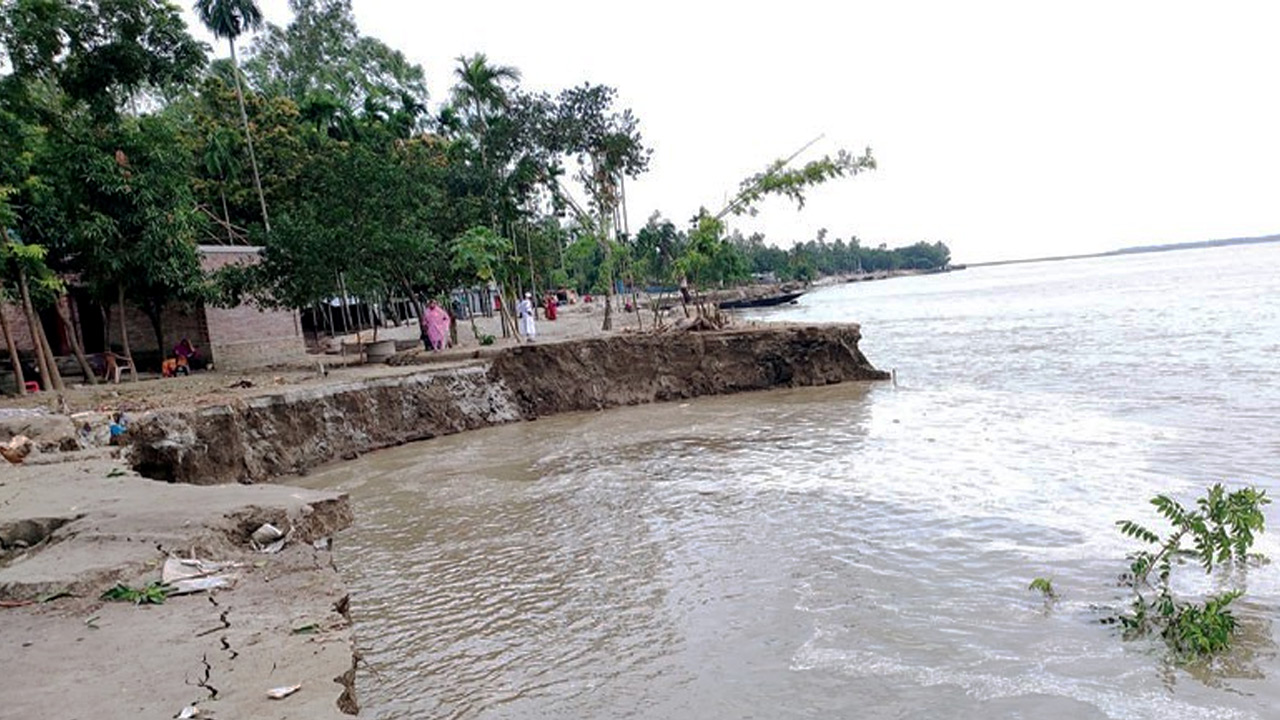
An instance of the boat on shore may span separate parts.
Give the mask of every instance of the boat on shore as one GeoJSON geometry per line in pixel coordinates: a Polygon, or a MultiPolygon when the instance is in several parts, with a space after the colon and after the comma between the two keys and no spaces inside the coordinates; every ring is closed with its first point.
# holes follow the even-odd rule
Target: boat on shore
{"type": "Polygon", "coordinates": [[[733,300],[723,301],[718,304],[721,309],[739,309],[768,307],[786,304],[796,301],[806,291],[794,291],[785,293],[733,300]]]}

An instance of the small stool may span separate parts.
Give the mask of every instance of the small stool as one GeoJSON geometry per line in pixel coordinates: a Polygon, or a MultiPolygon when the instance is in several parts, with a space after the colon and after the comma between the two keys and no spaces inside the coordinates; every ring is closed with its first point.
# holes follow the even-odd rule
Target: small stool
{"type": "Polygon", "coordinates": [[[39,383],[35,381],[25,381],[24,383],[25,391],[28,393],[36,393],[40,391],[39,383]]]}

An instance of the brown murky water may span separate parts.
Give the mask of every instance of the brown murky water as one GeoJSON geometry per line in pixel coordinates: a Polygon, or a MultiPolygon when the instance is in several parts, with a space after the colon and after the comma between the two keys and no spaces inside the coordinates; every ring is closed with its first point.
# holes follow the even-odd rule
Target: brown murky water
{"type": "MultiPolygon", "coordinates": [[[[1280,471],[1280,377],[1273,365],[1280,343],[1279,245],[989,269],[822,290],[773,318],[860,320],[871,361],[898,370],[898,386],[887,383],[764,393],[557,418],[433,440],[333,466],[304,479],[312,486],[345,488],[354,498],[358,524],[339,538],[339,561],[352,585],[358,640],[370,667],[358,677],[365,713],[374,718],[1280,718],[1276,615],[1280,603],[1280,565],[1251,571],[1236,651],[1210,666],[1173,667],[1157,644],[1121,641],[1098,620],[1122,601],[1115,579],[1131,546],[1113,528],[1120,517],[1155,521],[1145,502],[1156,491],[1187,495],[1213,481],[1251,481],[1278,492],[1280,471]],[[1025,586],[1035,576],[1049,576],[1064,597],[1049,611],[1025,586]]],[[[1264,536],[1259,549],[1275,557],[1277,536],[1264,536]]],[[[1209,588],[1213,582],[1193,577],[1186,590],[1209,588]]]]}

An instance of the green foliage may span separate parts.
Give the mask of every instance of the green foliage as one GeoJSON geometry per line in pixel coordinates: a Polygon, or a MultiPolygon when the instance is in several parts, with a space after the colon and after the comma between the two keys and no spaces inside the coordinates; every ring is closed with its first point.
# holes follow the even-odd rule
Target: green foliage
{"type": "Polygon", "coordinates": [[[1183,546],[1187,540],[1191,543],[1190,553],[1208,574],[1221,566],[1243,566],[1256,536],[1264,530],[1262,507],[1270,502],[1264,491],[1248,487],[1229,493],[1221,484],[1216,484],[1190,509],[1164,494],[1153,498],[1150,502],[1172,527],[1165,537],[1136,522],[1125,520],[1116,523],[1122,533],[1149,546],[1131,556],[1130,571],[1122,580],[1134,591],[1130,611],[1118,618],[1128,638],[1159,634],[1175,652],[1185,656],[1214,654],[1228,648],[1237,623],[1228,606],[1243,593],[1233,590],[1210,596],[1202,605],[1178,599],[1171,589],[1171,579],[1175,564],[1187,550],[1183,546]]]}
{"type": "Polygon", "coordinates": [[[495,337],[490,334],[481,334],[479,337],[479,341],[480,345],[485,346],[493,345],[495,342],[495,337]]]}
{"type": "Polygon", "coordinates": [[[1028,590],[1039,591],[1046,600],[1052,600],[1058,598],[1051,581],[1047,578],[1037,577],[1028,585],[1028,590]]]}
{"type": "Polygon", "coordinates": [[[455,239],[452,248],[452,266],[463,278],[484,283],[499,282],[512,261],[512,245],[510,240],[502,237],[487,227],[479,226],[470,229],[455,239]]]}
{"type": "Polygon", "coordinates": [[[356,117],[373,117],[398,128],[400,137],[407,137],[422,127],[428,96],[423,69],[377,39],[361,35],[355,21],[350,0],[289,0],[293,18],[287,28],[270,24],[254,45],[245,69],[253,84],[266,95],[292,99],[300,108],[318,110],[326,107],[330,117],[340,116],[352,123],[356,117]]]}
{"type": "Polygon", "coordinates": [[[33,102],[32,95],[53,90],[64,96],[72,108],[84,107],[97,120],[107,120],[117,114],[119,107],[140,93],[168,91],[187,84],[205,63],[205,47],[190,36],[176,6],[163,0],[11,0],[0,7],[0,47],[6,48],[13,76],[23,87],[18,94],[33,102]]]}
{"type": "Polygon", "coordinates": [[[937,269],[946,267],[950,261],[950,249],[942,242],[929,243],[921,242],[891,250],[883,245],[877,248],[862,247],[858,239],[828,241],[822,229],[817,239],[796,243],[788,251],[768,244],[763,235],[757,234],[745,238],[733,233],[728,238],[746,258],[752,273],[772,273],[780,280],[797,280],[822,276],[860,272],[876,272],[905,269],[937,269]]]}
{"type": "Polygon", "coordinates": [[[864,171],[876,168],[876,162],[869,147],[861,157],[840,149],[834,157],[828,155],[795,169],[786,169],[789,161],[785,159],[776,160],[763,171],[741,181],[739,194],[717,217],[730,213],[737,215],[755,213],[757,205],[767,196],[779,195],[794,201],[800,208],[804,208],[806,192],[812,188],[838,178],[856,175],[864,171]]]}
{"type": "Polygon", "coordinates": [[[743,280],[748,276],[748,262],[734,244],[723,238],[724,223],[702,210],[698,216],[696,226],[688,235],[687,242],[673,264],[677,277],[686,277],[694,287],[719,286],[743,280]]]}
{"type": "Polygon", "coordinates": [[[100,599],[111,601],[124,601],[131,602],[137,605],[150,604],[160,605],[164,603],[172,588],[159,582],[153,582],[141,588],[133,588],[119,582],[101,595],[100,599]]]}
{"type": "Polygon", "coordinates": [[[233,41],[246,31],[260,29],[263,23],[263,17],[260,9],[254,0],[196,0],[193,6],[198,18],[216,37],[228,39],[233,41]]]}

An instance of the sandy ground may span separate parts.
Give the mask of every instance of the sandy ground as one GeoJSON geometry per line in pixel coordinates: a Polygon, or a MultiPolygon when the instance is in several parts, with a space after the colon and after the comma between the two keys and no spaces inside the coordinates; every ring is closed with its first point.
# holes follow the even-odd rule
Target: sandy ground
{"type": "Polygon", "coordinates": [[[137,477],[109,454],[99,452],[94,460],[0,467],[0,609],[0,716],[18,718],[170,718],[192,704],[204,711],[199,717],[343,717],[337,706],[344,687],[330,681],[352,667],[349,620],[333,607],[346,594],[325,543],[311,544],[350,523],[350,509],[344,496],[273,485],[200,487],[158,483],[137,477]],[[162,606],[100,601],[98,597],[118,579],[137,588],[160,578],[160,567],[168,556],[239,562],[231,589],[169,598],[162,606]],[[252,529],[268,521],[296,529],[284,551],[268,555],[255,552],[247,541],[252,529]],[[300,683],[304,687],[286,700],[269,700],[267,689],[300,683]]]}

